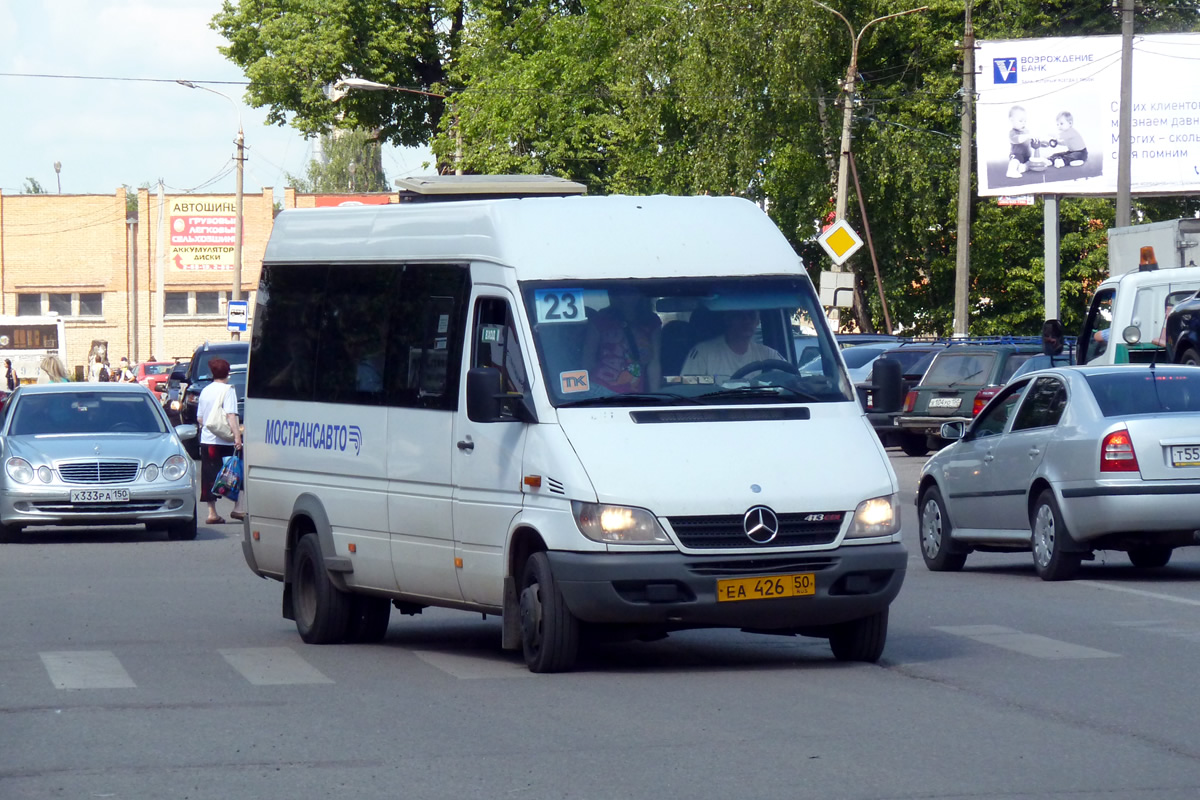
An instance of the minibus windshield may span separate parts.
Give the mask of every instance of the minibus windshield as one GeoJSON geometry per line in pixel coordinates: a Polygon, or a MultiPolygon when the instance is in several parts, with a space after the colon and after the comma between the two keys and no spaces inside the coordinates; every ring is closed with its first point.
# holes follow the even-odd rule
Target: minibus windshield
{"type": "Polygon", "coordinates": [[[523,296],[550,399],[556,407],[596,405],[692,405],[699,404],[851,402],[854,398],[811,284],[799,277],[743,277],[546,281],[522,283],[523,296]],[[798,357],[796,341],[803,343],[803,363],[798,357]]]}

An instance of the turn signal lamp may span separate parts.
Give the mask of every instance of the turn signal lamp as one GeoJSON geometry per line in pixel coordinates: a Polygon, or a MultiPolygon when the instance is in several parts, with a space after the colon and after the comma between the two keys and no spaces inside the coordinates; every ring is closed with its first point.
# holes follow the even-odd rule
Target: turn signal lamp
{"type": "Polygon", "coordinates": [[[1106,435],[1102,442],[1100,472],[1139,472],[1140,470],[1131,439],[1127,430],[1119,430],[1106,435]]]}

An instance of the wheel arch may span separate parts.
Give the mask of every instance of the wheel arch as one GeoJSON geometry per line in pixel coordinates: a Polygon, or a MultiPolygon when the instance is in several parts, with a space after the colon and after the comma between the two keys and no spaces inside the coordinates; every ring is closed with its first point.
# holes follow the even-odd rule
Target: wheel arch
{"type": "MultiPolygon", "coordinates": [[[[290,519],[286,539],[284,583],[290,584],[292,580],[292,555],[301,537],[310,533],[316,533],[323,559],[327,560],[337,554],[328,515],[320,499],[311,493],[304,493],[296,497],[290,519]]],[[[348,590],[341,572],[326,569],[336,586],[343,591],[348,590]]]]}
{"type": "Polygon", "coordinates": [[[521,649],[521,642],[519,584],[526,564],[533,553],[549,550],[545,540],[537,529],[527,524],[518,524],[509,535],[503,593],[502,636],[502,648],[508,650],[521,649]]]}
{"type": "Polygon", "coordinates": [[[1050,490],[1055,497],[1056,503],[1059,508],[1059,513],[1062,514],[1062,505],[1058,500],[1057,493],[1055,493],[1051,484],[1045,477],[1039,476],[1032,483],[1029,489],[1026,499],[1026,519],[1031,520],[1037,500],[1045,490],[1050,490]]]}

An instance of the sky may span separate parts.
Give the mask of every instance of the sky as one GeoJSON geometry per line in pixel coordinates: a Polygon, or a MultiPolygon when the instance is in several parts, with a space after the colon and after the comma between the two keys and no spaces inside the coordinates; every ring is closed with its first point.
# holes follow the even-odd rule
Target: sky
{"type": "MultiPolygon", "coordinates": [[[[168,192],[234,193],[234,143],[240,113],[247,150],[243,191],[256,194],[269,185],[280,198],[288,174],[304,176],[315,145],[289,126],[265,125],[266,111],[244,104],[245,74],[217,50],[226,41],[207,24],[220,9],[223,0],[0,0],[0,192],[15,195],[25,190],[28,178],[35,178],[47,192],[70,194],[112,194],[120,187],[165,184],[168,192]],[[180,86],[174,80],[235,82],[203,85],[229,96],[229,100],[207,91],[180,86]],[[61,162],[61,174],[55,174],[54,163],[61,162]]],[[[422,164],[431,159],[427,150],[384,147],[382,164],[389,180],[433,172],[422,164]]]]}

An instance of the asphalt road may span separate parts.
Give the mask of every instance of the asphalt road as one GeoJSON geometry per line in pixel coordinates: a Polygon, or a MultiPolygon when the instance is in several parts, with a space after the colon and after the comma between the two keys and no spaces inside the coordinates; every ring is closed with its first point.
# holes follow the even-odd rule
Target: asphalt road
{"type": "Polygon", "coordinates": [[[433,609],[418,617],[395,616],[381,645],[305,646],[280,612],[280,584],[255,578],[244,565],[237,526],[204,527],[195,542],[167,542],[158,534],[59,532],[0,545],[0,800],[31,798],[593,798],[1066,798],[1175,799],[1200,797],[1200,727],[1193,684],[1200,647],[1200,548],[1185,550],[1163,571],[1137,571],[1115,552],[1084,566],[1079,580],[1051,585],[1035,578],[1029,555],[973,555],[960,574],[929,574],[917,554],[912,490],[921,461],[891,452],[907,496],[904,531],[910,552],[909,577],[892,611],[889,644],[880,665],[836,664],[824,641],[716,631],[686,632],[659,642],[610,645],[587,651],[573,674],[534,676],[516,654],[500,651],[499,620],[433,609]]]}

